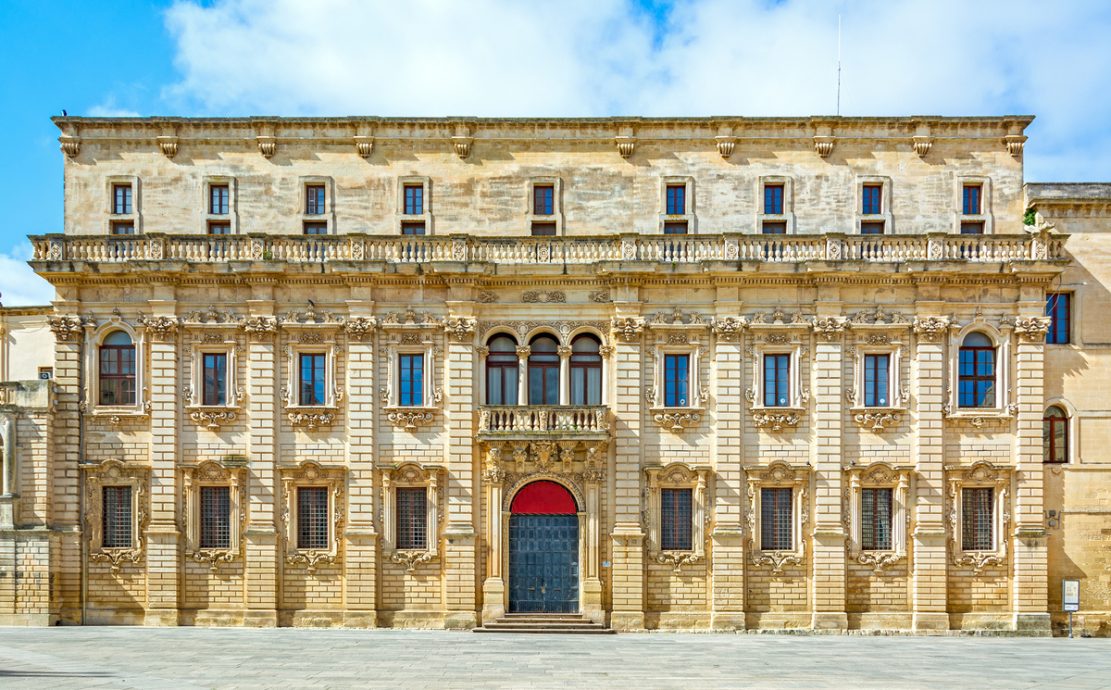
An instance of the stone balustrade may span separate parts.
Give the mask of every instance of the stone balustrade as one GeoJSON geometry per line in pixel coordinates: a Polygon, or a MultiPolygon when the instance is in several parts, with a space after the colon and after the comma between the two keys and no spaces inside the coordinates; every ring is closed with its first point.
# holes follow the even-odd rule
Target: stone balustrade
{"type": "Polygon", "coordinates": [[[608,437],[610,428],[609,413],[605,406],[568,405],[564,406],[479,406],[478,434],[480,439],[507,438],[583,438],[608,437]]]}

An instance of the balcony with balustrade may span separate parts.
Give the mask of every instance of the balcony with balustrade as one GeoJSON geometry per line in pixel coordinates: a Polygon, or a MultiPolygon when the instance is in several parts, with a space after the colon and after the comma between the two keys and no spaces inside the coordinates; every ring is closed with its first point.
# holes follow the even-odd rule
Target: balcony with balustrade
{"type": "Polygon", "coordinates": [[[485,405],[478,408],[478,437],[479,441],[518,440],[599,441],[608,439],[611,427],[608,408],[603,405],[531,405],[527,406],[509,405],[485,405]]]}

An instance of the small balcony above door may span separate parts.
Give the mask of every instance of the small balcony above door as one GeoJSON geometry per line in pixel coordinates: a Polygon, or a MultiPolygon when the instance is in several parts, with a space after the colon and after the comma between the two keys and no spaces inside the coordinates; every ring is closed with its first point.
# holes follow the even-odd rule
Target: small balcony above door
{"type": "Polygon", "coordinates": [[[540,440],[544,439],[579,440],[604,440],[609,438],[611,428],[608,408],[603,405],[552,405],[548,406],[488,405],[479,407],[478,440],[540,440]]]}

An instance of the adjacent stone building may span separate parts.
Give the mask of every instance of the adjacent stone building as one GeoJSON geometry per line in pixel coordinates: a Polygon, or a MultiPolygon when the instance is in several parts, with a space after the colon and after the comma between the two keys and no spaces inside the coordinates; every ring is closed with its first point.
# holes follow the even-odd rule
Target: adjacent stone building
{"type": "Polygon", "coordinates": [[[300,625],[475,627],[512,613],[576,613],[614,628],[988,630],[1043,634],[1061,625],[1061,579],[1081,581],[1080,626],[1101,635],[1111,626],[1111,459],[1111,324],[1102,313],[1111,303],[1111,188],[1105,185],[1023,184],[1022,154],[1029,117],[913,118],[433,119],[342,118],[146,119],[57,118],[65,160],[65,225],[62,233],[34,236],[33,268],[58,290],[51,308],[2,310],[0,421],[4,461],[0,519],[0,622],[33,624],[300,625]]]}

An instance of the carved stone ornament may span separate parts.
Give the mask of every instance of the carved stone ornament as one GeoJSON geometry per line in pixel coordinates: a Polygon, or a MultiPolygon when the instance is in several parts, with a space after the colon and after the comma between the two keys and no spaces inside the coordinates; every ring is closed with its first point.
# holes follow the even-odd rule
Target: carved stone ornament
{"type": "Polygon", "coordinates": [[[434,418],[434,412],[426,410],[393,410],[387,413],[387,420],[394,426],[411,432],[416,430],[420,426],[431,424],[434,418]]]}
{"type": "Polygon", "coordinates": [[[912,138],[912,146],[915,153],[921,158],[925,158],[928,154],[932,147],[932,137],[919,135],[912,138]]]}
{"type": "Polygon", "coordinates": [[[465,159],[469,157],[471,153],[473,142],[473,137],[460,135],[451,136],[451,141],[454,152],[461,159],[465,159]]]}
{"type": "Polygon", "coordinates": [[[404,312],[389,312],[382,317],[381,324],[384,327],[408,326],[421,326],[430,327],[440,325],[441,321],[434,316],[426,313],[418,312],[411,308],[407,308],[404,312]]]}
{"type": "Polygon", "coordinates": [[[436,555],[428,550],[401,550],[390,553],[390,561],[394,563],[404,565],[406,573],[413,573],[419,565],[431,561],[436,555]]]}
{"type": "Polygon", "coordinates": [[[813,144],[816,152],[822,159],[829,157],[832,153],[834,149],[835,139],[831,136],[818,135],[813,137],[813,144]]]}
{"type": "Polygon", "coordinates": [[[781,575],[786,567],[793,566],[798,566],[802,564],[804,558],[804,554],[786,551],[758,551],[753,554],[752,563],[756,566],[770,566],[774,575],[781,575]]]}
{"type": "Polygon", "coordinates": [[[1014,331],[1021,341],[1033,343],[1044,342],[1046,335],[1051,324],[1051,317],[1036,316],[1034,317],[1020,317],[1013,319],[1014,331]]]}
{"type": "Polygon", "coordinates": [[[662,427],[676,433],[681,432],[688,428],[696,426],[701,422],[701,415],[696,412],[668,411],[654,414],[654,421],[662,427]]]}
{"type": "Polygon", "coordinates": [[[337,314],[318,310],[315,304],[312,300],[308,300],[306,309],[302,311],[291,311],[286,313],[280,320],[281,325],[330,324],[344,324],[344,318],[337,314]]]}
{"type": "Polygon", "coordinates": [[[165,342],[171,339],[176,332],[178,325],[178,319],[166,316],[150,317],[142,315],[138,319],[139,325],[145,327],[152,337],[155,342],[165,342]]]}
{"type": "Polygon", "coordinates": [[[373,317],[355,317],[347,320],[344,325],[344,330],[351,339],[358,341],[367,341],[372,335],[374,330],[377,326],[377,320],[373,317]]]}
{"type": "Polygon", "coordinates": [[[815,320],[813,327],[818,337],[823,340],[830,342],[841,336],[850,326],[849,321],[842,317],[822,317],[815,320]]]}
{"type": "Polygon", "coordinates": [[[619,135],[614,138],[615,144],[620,156],[624,159],[627,159],[631,157],[635,151],[637,141],[634,136],[624,135],[619,135]]]}
{"type": "Polygon", "coordinates": [[[278,323],[276,317],[266,316],[248,317],[242,323],[243,329],[253,338],[259,338],[274,335],[277,331],[278,323]]]}
{"type": "Polygon", "coordinates": [[[70,338],[82,332],[83,325],[80,319],[75,316],[61,316],[59,317],[51,317],[49,321],[51,331],[54,333],[57,340],[64,342],[68,342],[70,338]]]}
{"type": "Polygon", "coordinates": [[[366,135],[356,135],[353,139],[356,150],[359,155],[364,158],[368,158],[372,155],[374,147],[374,137],[366,135]]]}
{"type": "Polygon", "coordinates": [[[256,137],[258,149],[260,153],[264,158],[269,159],[273,157],[277,150],[277,141],[275,137],[270,135],[260,135],[256,137]]]}
{"type": "Polygon", "coordinates": [[[886,311],[882,306],[878,306],[870,311],[862,311],[852,315],[849,319],[853,325],[873,325],[877,326],[890,325],[894,326],[899,325],[905,326],[910,325],[905,316],[899,313],[886,311]]]}
{"type": "Polygon", "coordinates": [[[753,421],[755,427],[775,432],[781,431],[785,428],[792,428],[797,427],[800,421],[800,415],[795,412],[772,412],[765,410],[758,410],[753,413],[753,421]]]}
{"type": "Polygon", "coordinates": [[[888,428],[899,424],[901,417],[900,413],[879,411],[868,411],[855,414],[853,418],[858,425],[875,432],[881,432],[888,428]]]}
{"type": "Polygon", "coordinates": [[[344,517],[346,513],[344,485],[346,470],[338,468],[325,468],[311,461],[306,461],[294,468],[281,468],[281,508],[280,517],[282,528],[280,532],[286,563],[290,565],[303,565],[310,576],[321,566],[338,564],[340,559],[339,545],[343,543],[343,535],[346,525],[344,517]],[[329,547],[321,549],[297,549],[296,526],[291,517],[299,486],[326,484],[329,493],[330,523],[328,527],[329,547]]]}
{"type": "Polygon", "coordinates": [[[645,321],[641,318],[625,317],[627,318],[614,318],[612,324],[613,331],[617,337],[626,342],[634,342],[642,333],[645,326],[645,321]]]}
{"type": "Polygon", "coordinates": [[[950,321],[948,317],[931,316],[927,317],[919,317],[914,320],[912,328],[915,334],[920,338],[928,342],[937,342],[948,330],[950,326],[950,321]]]}
{"type": "Polygon", "coordinates": [[[551,291],[527,291],[522,294],[522,302],[527,303],[566,303],[566,296],[564,292],[559,290],[551,291]]]}
{"type": "Polygon", "coordinates": [[[712,322],[712,329],[719,339],[725,341],[733,341],[738,340],[747,324],[747,320],[742,317],[727,317],[719,318],[715,317],[712,322]]]}
{"type": "Polygon", "coordinates": [[[1021,159],[1023,153],[1024,145],[1027,139],[1026,135],[1008,135],[1003,138],[1003,142],[1006,147],[1009,154],[1016,159],[1021,159]]]}
{"type": "Polygon", "coordinates": [[[612,302],[610,292],[607,290],[603,290],[599,291],[593,291],[589,293],[588,297],[591,302],[600,303],[607,303],[612,302]]]}
{"type": "Polygon", "coordinates": [[[139,564],[145,556],[145,535],[148,527],[149,513],[147,505],[147,488],[149,481],[149,470],[130,466],[116,460],[108,460],[98,466],[88,467],[85,485],[86,497],[86,533],[90,540],[89,560],[108,563],[113,574],[118,574],[124,564],[139,564]],[[131,539],[128,547],[108,547],[103,544],[103,486],[130,486],[133,513],[131,517],[130,533],[131,539]]]}
{"type": "Polygon", "coordinates": [[[735,150],[737,141],[735,136],[717,136],[715,138],[719,155],[724,159],[729,159],[733,154],[735,150]]]}
{"type": "Polygon", "coordinates": [[[287,417],[291,425],[295,427],[302,426],[308,431],[312,431],[320,427],[331,425],[335,419],[335,414],[331,412],[317,412],[297,411],[288,413],[287,417]]]}
{"type": "Polygon", "coordinates": [[[683,565],[695,564],[704,560],[704,556],[693,552],[660,551],[654,554],[654,560],[658,563],[667,565],[671,565],[675,574],[680,573],[683,565]]]}
{"type": "Polygon", "coordinates": [[[783,311],[781,308],[777,308],[771,312],[764,312],[756,313],[749,321],[750,326],[767,325],[793,325],[803,327],[807,327],[811,325],[806,316],[800,312],[796,312],[792,313],[783,311]]]}
{"type": "Polygon", "coordinates": [[[477,301],[484,304],[490,304],[498,302],[498,294],[490,290],[480,290],[477,296],[477,301]]]}
{"type": "Polygon", "coordinates": [[[77,136],[64,134],[59,137],[59,141],[61,150],[67,158],[73,159],[79,155],[81,146],[81,139],[77,136]]]}
{"type": "Polygon", "coordinates": [[[169,159],[173,159],[178,154],[179,141],[177,136],[169,135],[157,136],[157,142],[162,153],[169,159]]]}
{"type": "Polygon", "coordinates": [[[455,342],[464,343],[473,338],[476,327],[476,320],[472,318],[449,318],[444,325],[445,330],[450,340],[455,342]]]}
{"type": "Polygon", "coordinates": [[[221,426],[233,423],[237,420],[237,415],[235,411],[221,408],[201,408],[190,411],[190,418],[196,423],[204,426],[211,431],[215,431],[219,430],[221,426]]]}
{"type": "Polygon", "coordinates": [[[1008,529],[1010,522],[1009,495],[1010,470],[981,461],[970,468],[949,469],[947,497],[948,501],[949,545],[952,566],[970,567],[975,575],[989,567],[1006,565],[1008,560],[1008,529]],[[995,493],[993,503],[994,509],[992,530],[996,541],[994,548],[983,551],[964,551],[961,544],[962,530],[960,511],[962,492],[964,487],[992,487],[995,493]]]}
{"type": "Polygon", "coordinates": [[[243,321],[243,317],[229,312],[223,312],[218,310],[214,307],[210,306],[206,311],[194,311],[186,313],[183,320],[188,324],[203,324],[207,325],[220,324],[226,324],[230,326],[239,324],[243,321]]]}

